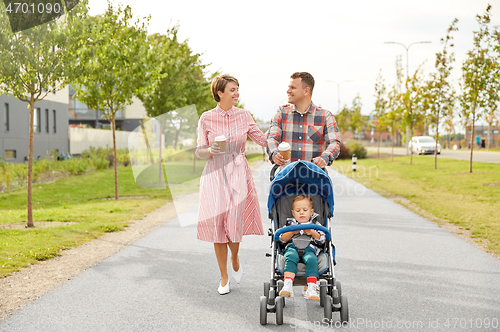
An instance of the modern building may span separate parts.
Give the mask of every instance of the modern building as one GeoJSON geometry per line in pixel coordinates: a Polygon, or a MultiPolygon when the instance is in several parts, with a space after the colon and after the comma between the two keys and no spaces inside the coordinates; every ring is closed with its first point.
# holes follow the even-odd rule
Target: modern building
{"type": "Polygon", "coordinates": [[[483,124],[479,125],[474,125],[474,136],[471,141],[472,131],[472,126],[467,126],[464,140],[465,139],[469,148],[472,140],[475,144],[475,147],[486,148],[488,143],[487,140],[490,139],[490,148],[498,148],[498,139],[500,135],[500,125],[492,126],[491,130],[488,134],[488,124],[483,124]]]}
{"type": "MultiPolygon", "coordinates": [[[[104,117],[102,112],[91,109],[81,102],[74,98],[75,91],[73,86],[69,86],[69,125],[85,125],[96,129],[105,128],[110,128],[111,125],[109,120],[104,117]]],[[[142,103],[139,99],[135,98],[134,97],[132,105],[128,106],[125,110],[121,110],[116,113],[115,123],[118,130],[128,131],[132,131],[141,124],[138,123],[147,117],[147,115],[142,103]]]]}
{"type": "MultiPolygon", "coordinates": [[[[55,93],[49,93],[44,100],[35,103],[34,125],[33,148],[33,158],[37,159],[46,157],[54,150],[59,153],[67,153],[69,149],[68,132],[68,90],[67,88],[55,93]]],[[[7,162],[18,163],[28,161],[29,143],[29,110],[26,102],[21,101],[17,98],[5,95],[0,95],[0,119],[2,120],[0,130],[0,157],[7,162]]]]}
{"type": "MultiPolygon", "coordinates": [[[[49,155],[53,149],[60,154],[70,152],[68,128],[72,124],[84,124],[94,128],[109,128],[111,123],[102,116],[102,113],[90,109],[84,104],[74,99],[74,89],[69,86],[55,93],[50,93],[41,101],[35,103],[33,153],[33,159],[41,159],[49,155]]],[[[21,163],[28,160],[29,142],[29,110],[26,103],[12,96],[0,95],[0,117],[1,121],[0,134],[0,157],[5,161],[15,163],[21,163]]],[[[123,110],[118,112],[116,120],[117,130],[132,131],[141,124],[138,122],[148,117],[141,101],[135,98],[132,105],[123,110]]]]}

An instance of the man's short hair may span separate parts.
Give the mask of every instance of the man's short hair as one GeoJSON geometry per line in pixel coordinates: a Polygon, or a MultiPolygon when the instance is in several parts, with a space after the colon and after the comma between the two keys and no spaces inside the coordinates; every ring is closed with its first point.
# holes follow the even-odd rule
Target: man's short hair
{"type": "Polygon", "coordinates": [[[308,87],[310,88],[311,94],[312,94],[315,83],[315,81],[313,77],[310,73],[304,72],[296,72],[291,75],[291,77],[292,79],[301,78],[301,83],[302,81],[303,86],[308,87]]]}
{"type": "Polygon", "coordinates": [[[292,210],[294,205],[297,201],[306,200],[308,200],[310,203],[311,208],[313,208],[313,201],[311,197],[307,195],[303,194],[299,194],[293,199],[292,204],[292,210]]]}
{"type": "Polygon", "coordinates": [[[229,82],[233,82],[237,84],[239,87],[239,83],[237,79],[231,76],[227,75],[222,75],[214,78],[211,84],[211,89],[212,95],[216,102],[220,102],[220,98],[218,94],[218,91],[224,92],[226,86],[229,82]]]}

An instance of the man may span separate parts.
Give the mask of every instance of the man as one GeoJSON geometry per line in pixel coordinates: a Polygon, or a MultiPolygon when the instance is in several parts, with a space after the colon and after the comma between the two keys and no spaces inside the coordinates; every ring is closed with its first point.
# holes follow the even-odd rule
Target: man
{"type": "Polygon", "coordinates": [[[284,105],[279,108],[271,120],[267,140],[267,152],[271,161],[279,166],[283,166],[287,163],[277,149],[280,142],[288,142],[291,146],[291,161],[302,160],[312,161],[321,168],[328,166],[336,159],[340,152],[340,139],[336,122],[332,114],[328,111],[316,106],[312,102],[312,94],[314,86],[314,79],[311,74],[304,72],[295,72],[291,77],[287,92],[289,104],[284,105]]]}

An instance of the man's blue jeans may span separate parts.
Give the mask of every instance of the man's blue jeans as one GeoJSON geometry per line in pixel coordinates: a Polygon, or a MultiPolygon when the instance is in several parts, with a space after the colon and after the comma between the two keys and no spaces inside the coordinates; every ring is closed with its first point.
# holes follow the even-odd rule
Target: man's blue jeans
{"type": "MultiPolygon", "coordinates": [[[[304,249],[304,253],[302,257],[302,261],[306,266],[306,277],[314,277],[319,278],[318,267],[318,259],[315,253],[315,251],[310,245],[304,249]]],[[[300,260],[297,248],[292,244],[288,244],[285,250],[284,254],[285,260],[285,264],[284,271],[287,272],[297,273],[297,265],[300,260]]]]}

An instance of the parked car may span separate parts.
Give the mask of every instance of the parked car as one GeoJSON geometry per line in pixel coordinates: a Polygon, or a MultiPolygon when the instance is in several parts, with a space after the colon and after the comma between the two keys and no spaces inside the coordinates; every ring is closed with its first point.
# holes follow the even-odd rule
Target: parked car
{"type": "MultiPolygon", "coordinates": [[[[434,154],[436,146],[436,142],[434,138],[430,136],[414,136],[408,143],[408,148],[412,150],[414,154],[434,154]]],[[[437,154],[441,154],[441,146],[438,141],[437,148],[437,154]]]]}

